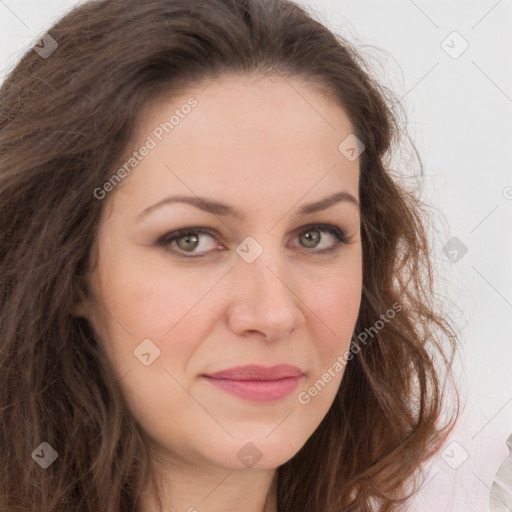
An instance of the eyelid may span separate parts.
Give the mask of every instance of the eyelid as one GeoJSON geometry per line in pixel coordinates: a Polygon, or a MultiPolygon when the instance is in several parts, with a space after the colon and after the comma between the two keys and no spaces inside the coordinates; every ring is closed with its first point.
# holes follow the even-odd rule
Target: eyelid
{"type": "MultiPolygon", "coordinates": [[[[307,253],[320,255],[332,253],[351,242],[352,238],[346,230],[334,224],[324,223],[311,223],[303,226],[294,230],[291,234],[295,236],[304,232],[317,230],[331,234],[336,239],[330,248],[320,249],[301,247],[307,253]]],[[[156,244],[167,248],[176,240],[190,234],[205,234],[211,237],[218,243],[222,243],[222,238],[215,229],[208,228],[201,226],[193,226],[185,228],[181,228],[165,234],[157,240],[156,244]]],[[[206,251],[197,253],[168,249],[171,252],[179,257],[188,258],[201,258],[206,256],[213,251],[206,251]]]]}

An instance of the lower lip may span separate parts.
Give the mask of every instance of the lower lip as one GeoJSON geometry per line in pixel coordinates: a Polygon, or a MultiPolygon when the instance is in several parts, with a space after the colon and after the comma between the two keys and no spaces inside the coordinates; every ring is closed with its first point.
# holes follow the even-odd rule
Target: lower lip
{"type": "Polygon", "coordinates": [[[255,402],[274,402],[282,399],[289,395],[297,386],[301,377],[291,377],[268,381],[244,380],[218,379],[206,376],[205,378],[211,383],[227,392],[242,398],[255,402]]]}

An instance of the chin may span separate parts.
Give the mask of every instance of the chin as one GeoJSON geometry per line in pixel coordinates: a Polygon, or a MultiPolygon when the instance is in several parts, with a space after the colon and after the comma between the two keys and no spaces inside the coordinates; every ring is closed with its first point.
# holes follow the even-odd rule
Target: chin
{"type": "Polygon", "coordinates": [[[215,446],[208,454],[208,458],[216,464],[230,470],[259,470],[274,469],[284,464],[288,461],[302,448],[303,444],[299,443],[290,443],[290,439],[285,439],[284,436],[271,440],[264,438],[240,438],[230,439],[229,443],[225,443],[215,446]]]}

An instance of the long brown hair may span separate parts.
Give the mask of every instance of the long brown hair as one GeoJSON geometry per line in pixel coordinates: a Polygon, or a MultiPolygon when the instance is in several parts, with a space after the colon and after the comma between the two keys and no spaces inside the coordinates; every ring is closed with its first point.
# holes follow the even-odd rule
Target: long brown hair
{"type": "Polygon", "coordinates": [[[133,511],[150,473],[149,453],[141,430],[126,408],[119,386],[85,319],[74,316],[72,306],[88,295],[86,275],[95,264],[93,248],[104,203],[93,195],[113,174],[133,134],[139,112],[148,101],[224,72],[297,76],[318,85],[344,108],[365,148],[360,157],[361,230],[363,249],[363,298],[352,342],[361,344],[357,334],[376,325],[382,315],[396,303],[394,318],[376,331],[347,364],[340,388],[324,420],[298,453],[277,470],[279,512],[313,512],[398,510],[415,487],[413,478],[422,464],[438,450],[454,423],[459,408],[457,399],[445,416],[445,389],[457,340],[453,327],[438,303],[424,208],[416,192],[398,183],[386,162],[400,136],[399,106],[388,91],[376,82],[355,48],[314,19],[305,9],[288,0],[98,0],[78,5],[47,31],[59,47],[46,46],[51,56],[30,49],[5,79],[0,90],[0,441],[4,469],[0,473],[0,509],[21,512],[133,511]],[[58,460],[44,470],[30,456],[45,441],[58,452],[58,460]]]}

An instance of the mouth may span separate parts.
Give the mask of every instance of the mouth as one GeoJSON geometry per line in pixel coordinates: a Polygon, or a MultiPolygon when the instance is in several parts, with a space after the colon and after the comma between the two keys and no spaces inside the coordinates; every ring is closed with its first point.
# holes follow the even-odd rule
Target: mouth
{"type": "Polygon", "coordinates": [[[203,375],[204,378],[213,385],[222,390],[243,399],[255,402],[275,402],[283,399],[292,393],[299,383],[304,374],[299,368],[289,365],[279,365],[271,367],[266,367],[251,365],[238,367],[220,371],[215,373],[203,375]]]}

